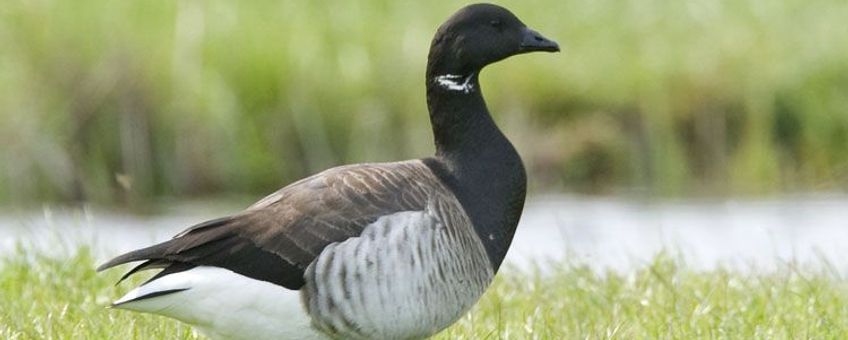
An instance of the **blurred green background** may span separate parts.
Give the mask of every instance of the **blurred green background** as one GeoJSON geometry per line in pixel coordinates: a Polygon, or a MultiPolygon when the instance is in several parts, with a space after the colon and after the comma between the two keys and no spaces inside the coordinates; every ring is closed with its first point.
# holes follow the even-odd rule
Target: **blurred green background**
{"type": "MultiPolygon", "coordinates": [[[[303,176],[342,163],[398,160],[429,155],[433,150],[424,96],[423,76],[429,42],[436,27],[464,3],[449,1],[204,1],[6,0],[0,9],[0,201],[5,204],[85,201],[103,204],[141,206],[164,197],[192,198],[234,194],[262,195],[303,176]]],[[[611,194],[636,192],[651,195],[759,195],[803,191],[841,191],[848,186],[848,0],[532,0],[500,2],[537,30],[561,43],[565,53],[519,56],[488,68],[482,75],[482,87],[496,120],[523,155],[534,192],[560,191],[611,194]]]]}

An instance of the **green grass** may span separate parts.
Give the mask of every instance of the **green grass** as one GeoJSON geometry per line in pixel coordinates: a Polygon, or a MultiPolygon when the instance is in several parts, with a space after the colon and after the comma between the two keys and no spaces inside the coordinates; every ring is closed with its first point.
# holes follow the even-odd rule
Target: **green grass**
{"type": "MultiPolygon", "coordinates": [[[[497,279],[494,285],[469,315],[437,337],[441,339],[686,339],[699,338],[732,339],[842,339],[848,336],[848,283],[827,271],[811,271],[790,263],[771,274],[745,274],[723,270],[696,272],[688,270],[678,261],[666,256],[658,256],[654,261],[631,275],[623,276],[610,273],[599,275],[583,266],[567,264],[553,265],[546,275],[507,268],[497,279]]],[[[95,275],[93,258],[85,248],[70,257],[54,258],[20,252],[0,260],[0,339],[191,339],[200,337],[189,328],[166,318],[104,308],[110,301],[129,289],[132,284],[114,285],[120,270],[95,275]]]]}
{"type": "MultiPolygon", "coordinates": [[[[402,2],[379,0],[345,2],[273,0],[180,2],[167,0],[7,0],[0,9],[0,165],[0,202],[40,202],[44,200],[89,200],[101,203],[138,206],[162,195],[183,197],[225,192],[261,194],[313,172],[341,163],[391,160],[425,156],[432,152],[422,81],[428,45],[435,28],[461,5],[455,1],[402,2]]],[[[756,193],[848,187],[848,32],[844,29],[848,3],[843,0],[595,0],[530,0],[500,2],[542,33],[563,43],[564,53],[523,56],[495,65],[480,76],[491,110],[524,157],[535,187],[588,191],[635,187],[666,194],[704,192],[756,193]]]]}
{"type": "MultiPolygon", "coordinates": [[[[179,323],[152,315],[136,314],[108,309],[109,302],[128,290],[130,285],[114,286],[121,273],[114,271],[99,276],[93,269],[96,265],[93,258],[86,248],[82,249],[73,256],[58,258],[35,254],[30,254],[19,248],[18,254],[0,259],[0,338],[7,339],[171,339],[196,337],[190,328],[179,323]]],[[[135,278],[134,283],[140,282],[135,278]]]]}

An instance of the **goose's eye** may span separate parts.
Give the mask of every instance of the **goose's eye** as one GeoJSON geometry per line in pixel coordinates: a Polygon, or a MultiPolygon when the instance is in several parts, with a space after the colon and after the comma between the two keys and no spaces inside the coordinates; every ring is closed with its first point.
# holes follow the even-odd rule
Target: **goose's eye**
{"type": "Polygon", "coordinates": [[[492,20],[490,23],[491,26],[497,29],[501,29],[502,27],[502,22],[498,20],[492,20]]]}

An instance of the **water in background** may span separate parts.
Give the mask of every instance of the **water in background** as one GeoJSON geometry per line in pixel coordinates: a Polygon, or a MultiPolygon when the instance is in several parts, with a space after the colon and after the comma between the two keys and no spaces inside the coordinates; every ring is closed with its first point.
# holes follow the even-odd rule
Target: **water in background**
{"type": "MultiPolygon", "coordinates": [[[[848,240],[848,196],[819,194],[760,200],[700,201],[642,201],[608,198],[573,196],[539,196],[529,200],[507,261],[518,268],[528,268],[533,264],[564,260],[585,264],[599,271],[612,270],[624,272],[643,267],[659,252],[666,251],[680,257],[692,269],[707,270],[722,266],[738,270],[770,271],[790,263],[808,266],[817,266],[840,273],[848,273],[848,260],[843,256],[848,240]]],[[[39,250],[59,255],[83,245],[91,245],[97,257],[103,260],[116,254],[165,240],[190,225],[240,210],[234,205],[180,204],[171,212],[156,216],[144,217],[90,209],[74,210],[46,208],[41,212],[7,213],[0,217],[0,256],[22,249],[26,254],[39,250]]]]}

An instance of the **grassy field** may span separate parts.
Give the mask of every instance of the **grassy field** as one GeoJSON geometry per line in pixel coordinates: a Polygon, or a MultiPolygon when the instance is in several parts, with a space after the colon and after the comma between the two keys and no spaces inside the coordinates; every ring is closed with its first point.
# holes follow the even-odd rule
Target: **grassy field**
{"type": "MultiPolygon", "coordinates": [[[[680,262],[666,256],[658,256],[654,261],[631,275],[597,274],[580,265],[562,264],[552,266],[545,275],[507,268],[472,312],[457,324],[436,337],[440,339],[735,339],[844,339],[848,334],[848,283],[827,271],[811,271],[789,264],[774,274],[743,274],[721,270],[697,273],[689,271],[680,262]]],[[[110,301],[129,289],[130,285],[113,286],[121,271],[112,271],[98,275],[93,272],[94,262],[89,252],[84,248],[71,257],[52,258],[20,252],[0,260],[0,339],[189,339],[200,338],[189,328],[169,319],[104,308],[110,301]]]]}
{"type": "MultiPolygon", "coordinates": [[[[256,1],[84,0],[8,0],[0,9],[0,196],[0,203],[80,200],[137,207],[160,196],[185,197],[225,193],[262,194],[305,175],[340,163],[390,160],[424,156],[432,152],[422,81],[428,45],[435,28],[461,5],[455,1],[403,2],[376,0],[349,2],[260,0],[256,1]]],[[[534,188],[597,192],[626,187],[664,194],[767,192],[848,188],[848,30],[844,29],[848,3],[843,0],[596,0],[531,0],[499,2],[565,47],[562,54],[523,56],[496,65],[481,76],[491,110],[526,160],[534,188]]]]}

